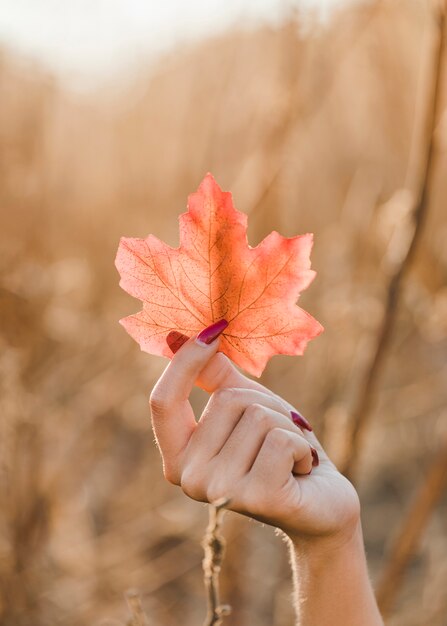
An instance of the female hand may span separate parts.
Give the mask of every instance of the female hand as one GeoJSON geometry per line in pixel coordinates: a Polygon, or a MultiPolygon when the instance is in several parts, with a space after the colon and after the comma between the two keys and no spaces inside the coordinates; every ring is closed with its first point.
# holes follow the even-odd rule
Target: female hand
{"type": "Polygon", "coordinates": [[[153,389],[150,401],[154,429],[163,460],[165,477],[171,482],[180,486],[187,495],[199,501],[213,502],[223,497],[229,500],[228,508],[280,528],[291,538],[290,542],[296,601],[297,626],[383,626],[368,576],[359,516],[359,501],[353,486],[338,472],[304,421],[299,428],[292,420],[293,406],[263,386],[239,373],[226,356],[217,352],[219,345],[218,337],[227,325],[222,319],[189,340],[178,350],[153,389]],[[194,383],[212,394],[197,423],[188,398],[194,383]]]}
{"type": "Polygon", "coordinates": [[[219,341],[218,336],[226,326],[223,320],[186,342],[174,356],[152,391],[150,401],[154,429],[163,460],[165,478],[172,483],[180,486],[186,494],[195,500],[213,502],[223,497],[229,499],[228,508],[282,529],[294,541],[315,543],[323,539],[347,540],[357,529],[359,518],[359,501],[353,486],[337,470],[325,453],[314,434],[307,429],[305,421],[299,426],[293,421],[291,412],[296,410],[289,403],[258,383],[242,375],[225,355],[218,353],[219,341]],[[194,383],[212,394],[197,423],[188,398],[194,383]]]}

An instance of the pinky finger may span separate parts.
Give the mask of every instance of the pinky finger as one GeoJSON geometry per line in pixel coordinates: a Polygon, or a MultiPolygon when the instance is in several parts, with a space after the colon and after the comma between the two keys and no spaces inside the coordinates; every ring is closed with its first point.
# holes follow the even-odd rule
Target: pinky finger
{"type": "Polygon", "coordinates": [[[250,472],[252,478],[258,480],[272,484],[272,479],[279,484],[283,484],[288,479],[290,474],[301,475],[306,475],[310,473],[313,465],[315,466],[315,455],[309,443],[299,434],[280,428],[275,428],[268,432],[250,472]]]}

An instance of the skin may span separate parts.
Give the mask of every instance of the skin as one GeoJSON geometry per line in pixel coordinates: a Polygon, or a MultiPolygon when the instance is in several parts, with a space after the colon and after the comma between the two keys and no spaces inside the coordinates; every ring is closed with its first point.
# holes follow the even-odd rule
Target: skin
{"type": "Polygon", "coordinates": [[[176,353],[157,382],[151,394],[150,403],[154,431],[163,461],[164,475],[169,482],[180,486],[189,497],[202,502],[213,502],[223,497],[231,499],[227,508],[282,529],[290,546],[294,575],[297,626],[383,626],[368,576],[361,529],[359,500],[353,485],[337,471],[313,433],[301,429],[292,422],[290,412],[294,407],[262,385],[242,375],[225,355],[218,353],[219,337],[208,345],[192,337],[176,353]],[[211,394],[203,413],[197,422],[188,398],[194,385],[200,386],[211,394]],[[320,462],[318,467],[312,467],[311,445],[317,450],[320,462]]]}

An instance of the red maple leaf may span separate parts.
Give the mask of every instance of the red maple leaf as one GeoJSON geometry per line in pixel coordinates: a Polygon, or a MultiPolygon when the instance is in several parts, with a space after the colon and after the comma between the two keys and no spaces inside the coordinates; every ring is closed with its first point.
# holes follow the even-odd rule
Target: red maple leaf
{"type": "Polygon", "coordinates": [[[180,247],[172,248],[151,234],[145,239],[121,238],[115,264],[121,276],[120,285],[125,291],[144,302],[142,311],[119,321],[140,345],[141,349],[152,354],[173,357],[165,338],[173,330],[191,336],[223,317],[230,323],[220,338],[220,350],[249,373],[260,376],[269,358],[276,354],[301,355],[309,340],[321,333],[323,328],[312,316],[295,304],[299,295],[313,280],[315,273],[310,267],[309,257],[313,241],[312,234],[285,238],[273,230],[257,247],[249,247],[246,234],[247,216],[234,208],[231,194],[220,189],[212,175],[207,174],[197,192],[189,196],[188,211],[180,215],[180,247]]]}

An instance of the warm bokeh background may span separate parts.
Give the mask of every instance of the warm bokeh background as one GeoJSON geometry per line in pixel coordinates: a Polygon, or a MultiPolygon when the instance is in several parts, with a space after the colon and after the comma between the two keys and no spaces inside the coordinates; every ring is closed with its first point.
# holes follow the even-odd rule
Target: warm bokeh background
{"type": "MultiPolygon", "coordinates": [[[[310,419],[335,460],[342,459],[346,427],[374,352],[391,276],[402,260],[411,230],[404,204],[394,201],[405,183],[413,130],[433,28],[427,4],[411,0],[389,0],[346,8],[324,25],[294,13],[281,25],[235,30],[174,50],[133,80],[81,94],[36,65],[30,66],[8,49],[0,54],[1,351],[0,356],[0,624],[4,626],[121,625],[128,619],[123,594],[129,587],[139,587],[150,623],[168,626],[199,624],[204,616],[200,542],[207,519],[207,510],[164,481],[149,426],[147,397],[166,362],[142,353],[116,322],[139,305],[119,289],[114,257],[120,235],[143,236],[150,232],[176,246],[178,216],[205,173],[211,170],[222,187],[232,191],[237,207],[249,214],[249,239],[253,246],[273,228],[285,235],[315,232],[313,264],[319,275],[300,301],[327,328],[302,357],[274,357],[260,380],[293,403],[310,419]]],[[[408,521],[407,512],[447,431],[447,191],[446,116],[439,123],[433,187],[423,232],[399,302],[397,319],[354,477],[362,500],[366,546],[373,580],[379,581],[395,536],[408,521]]],[[[274,531],[229,513],[224,526],[229,548],[222,576],[223,596],[234,606],[228,626],[291,626],[291,583],[285,547],[274,531]]],[[[447,617],[447,497],[443,496],[433,510],[412,558],[388,623],[393,626],[446,626],[447,617]]],[[[203,405],[205,394],[196,392],[196,407],[203,405]]]]}

